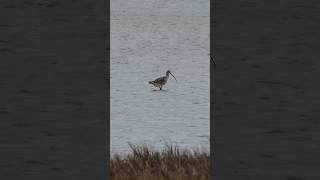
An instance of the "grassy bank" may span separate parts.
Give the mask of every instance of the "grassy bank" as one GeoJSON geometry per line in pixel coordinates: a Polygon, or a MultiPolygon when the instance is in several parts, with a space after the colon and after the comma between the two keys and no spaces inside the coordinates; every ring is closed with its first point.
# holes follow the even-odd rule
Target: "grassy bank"
{"type": "Polygon", "coordinates": [[[162,152],[151,151],[149,147],[143,146],[131,146],[132,153],[124,156],[117,155],[113,155],[110,160],[112,180],[209,180],[210,158],[208,153],[201,152],[197,151],[192,151],[180,150],[176,147],[171,146],[167,146],[162,152]]]}

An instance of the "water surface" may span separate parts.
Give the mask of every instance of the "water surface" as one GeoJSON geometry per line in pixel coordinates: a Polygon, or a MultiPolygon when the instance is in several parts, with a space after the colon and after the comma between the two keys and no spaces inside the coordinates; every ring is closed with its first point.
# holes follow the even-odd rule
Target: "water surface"
{"type": "Polygon", "coordinates": [[[161,0],[135,0],[131,1],[113,0],[111,4],[111,51],[110,76],[111,80],[110,99],[111,109],[110,113],[111,119],[110,127],[111,133],[111,153],[118,152],[128,152],[129,148],[128,143],[139,144],[148,144],[157,149],[162,149],[167,141],[184,148],[197,148],[209,150],[210,123],[209,106],[210,75],[209,43],[210,20],[208,0],[189,0],[183,1],[161,0]],[[164,75],[167,70],[171,70],[179,82],[177,83],[171,76],[161,92],[147,82],[164,75]]]}

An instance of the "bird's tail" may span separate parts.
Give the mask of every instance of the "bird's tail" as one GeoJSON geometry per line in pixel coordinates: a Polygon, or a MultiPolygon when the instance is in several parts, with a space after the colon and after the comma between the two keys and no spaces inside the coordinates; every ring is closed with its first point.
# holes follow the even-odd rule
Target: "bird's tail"
{"type": "Polygon", "coordinates": [[[153,81],[149,81],[149,84],[153,84],[154,86],[154,82],[153,81]]]}

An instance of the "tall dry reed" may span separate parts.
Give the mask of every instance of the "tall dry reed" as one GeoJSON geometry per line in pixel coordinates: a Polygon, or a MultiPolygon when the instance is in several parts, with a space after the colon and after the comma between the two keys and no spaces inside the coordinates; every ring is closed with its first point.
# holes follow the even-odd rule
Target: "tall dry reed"
{"type": "Polygon", "coordinates": [[[111,179],[114,180],[209,180],[210,162],[210,158],[208,154],[200,151],[195,151],[179,150],[179,148],[171,146],[167,146],[162,152],[152,151],[146,146],[136,146],[130,145],[132,152],[129,154],[124,156],[116,155],[112,156],[110,161],[111,169],[111,179]]]}

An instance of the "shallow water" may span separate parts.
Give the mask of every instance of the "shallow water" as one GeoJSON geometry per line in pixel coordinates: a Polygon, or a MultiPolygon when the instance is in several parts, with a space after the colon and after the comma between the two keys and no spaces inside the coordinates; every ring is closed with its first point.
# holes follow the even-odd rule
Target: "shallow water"
{"type": "Polygon", "coordinates": [[[111,153],[128,153],[129,147],[128,143],[137,144],[147,144],[156,149],[162,149],[166,142],[174,143],[183,148],[198,148],[209,151],[210,121],[209,109],[210,85],[209,33],[210,29],[209,0],[191,0],[182,1],[162,0],[135,0],[131,1],[119,0],[112,0],[111,5],[111,45],[110,82],[111,86],[110,93],[110,102],[111,106],[110,113],[111,119],[110,126],[111,134],[110,138],[111,148],[111,153]],[[171,76],[161,92],[147,82],[164,75],[166,70],[170,70],[177,79],[177,83],[171,76]]]}

